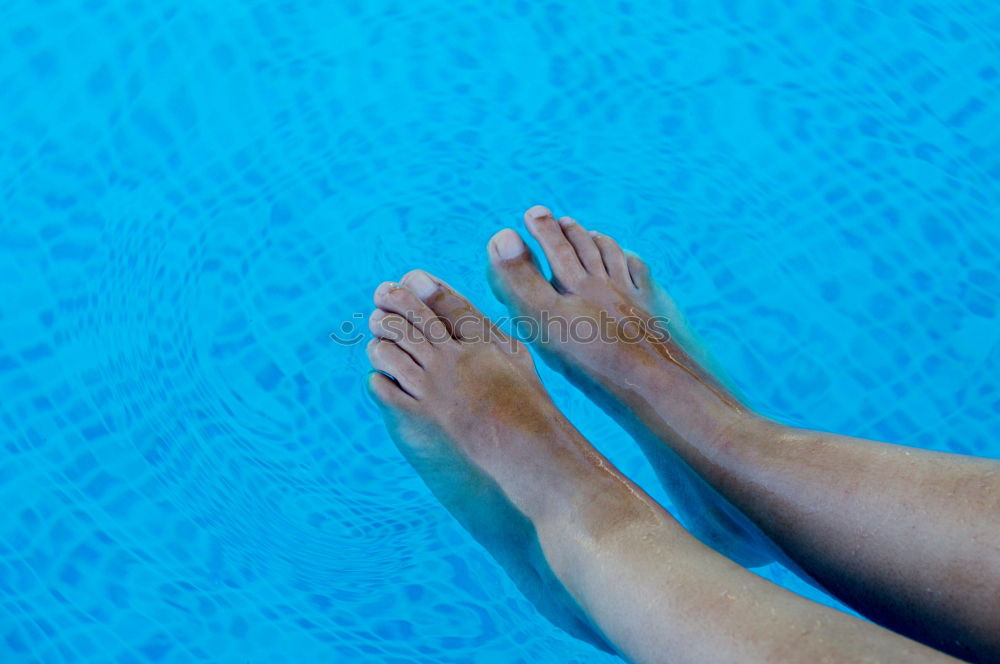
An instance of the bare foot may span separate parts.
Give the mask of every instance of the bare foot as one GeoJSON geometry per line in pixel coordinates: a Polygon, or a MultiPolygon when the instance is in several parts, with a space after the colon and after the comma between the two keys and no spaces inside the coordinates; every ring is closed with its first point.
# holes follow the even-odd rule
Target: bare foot
{"type": "Polygon", "coordinates": [[[531,356],[523,344],[508,338],[453,289],[423,271],[412,271],[399,284],[383,283],[373,295],[377,310],[370,316],[370,329],[376,336],[367,349],[375,370],[369,377],[370,392],[382,409],[393,440],[441,502],[494,555],[529,599],[555,624],[605,650],[610,649],[550,569],[542,544],[544,534],[577,522],[584,531],[603,528],[616,519],[595,512],[626,483],[558,411],[538,379],[531,356]]]}
{"type": "Polygon", "coordinates": [[[652,280],[648,266],[634,254],[624,252],[611,237],[587,230],[568,216],[556,220],[548,209],[537,205],[525,212],[526,227],[543,248],[552,272],[551,282],[543,277],[531,253],[514,230],[506,229],[496,234],[489,244],[491,282],[496,293],[516,314],[537,323],[525,328],[545,360],[561,371],[616,418],[638,439],[690,531],[706,543],[744,565],[757,566],[775,559],[775,548],[757,528],[678,458],[674,450],[697,437],[718,436],[751,417],[712,358],[687,325],[670,296],[652,280]]]}

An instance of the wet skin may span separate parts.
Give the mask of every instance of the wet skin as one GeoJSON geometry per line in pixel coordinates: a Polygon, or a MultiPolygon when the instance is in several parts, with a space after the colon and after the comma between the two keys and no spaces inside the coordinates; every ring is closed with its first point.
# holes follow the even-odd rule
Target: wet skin
{"type": "MultiPolygon", "coordinates": [[[[644,338],[638,343],[578,343],[555,340],[537,344],[538,352],[619,420],[635,437],[668,486],[682,461],[745,515],[798,565],[844,601],[881,624],[959,656],[980,661],[1000,661],[1000,463],[789,427],[754,414],[726,386],[716,370],[703,369],[711,361],[680,319],[670,340],[644,338]]],[[[672,304],[637,257],[626,253],[609,237],[589,232],[571,218],[556,220],[548,209],[537,205],[524,215],[527,229],[542,247],[553,276],[545,280],[527,248],[513,229],[499,232],[490,243],[491,281],[499,297],[518,315],[541,318],[543,312],[557,311],[563,316],[628,315],[650,317],[672,304]]],[[[752,559],[753,534],[742,538],[735,529],[720,540],[745,560],[752,559]]]]}
{"type": "Polygon", "coordinates": [[[536,219],[526,216],[529,229],[552,256],[552,283],[542,277],[536,262],[513,229],[499,232],[489,244],[490,280],[496,294],[519,316],[549,321],[550,342],[534,344],[545,361],[563,373],[628,429],[639,440],[686,526],[697,538],[744,566],[760,566],[782,556],[757,526],[730,504],[677,454],[674,448],[686,445],[688,431],[674,429],[667,423],[654,432],[643,424],[652,417],[636,417],[636,410],[655,416],[656,405],[650,403],[646,390],[660,388],[658,379],[666,367],[689,385],[672,393],[678,408],[700,413],[705,426],[721,429],[739,422],[748,415],[729,379],[688,324],[670,296],[652,280],[648,267],[636,254],[622,251],[611,237],[587,230],[567,216],[556,222],[547,209],[538,207],[545,215],[536,219]],[[602,325],[614,339],[604,342],[581,335],[579,340],[567,339],[565,331],[572,321],[609,319],[621,325],[602,325]],[[663,445],[663,436],[672,444],[663,445]]]}
{"type": "Polygon", "coordinates": [[[419,270],[407,274],[400,284],[385,283],[376,290],[370,326],[376,337],[367,349],[374,369],[368,384],[396,444],[442,503],[497,559],[546,616],[572,633],[635,662],[707,663],[716,662],[945,662],[950,658],[883,629],[796,596],[747,571],[699,542],[591,446],[554,406],[540,382],[526,347],[503,336],[469,303],[446,284],[419,270]]]}

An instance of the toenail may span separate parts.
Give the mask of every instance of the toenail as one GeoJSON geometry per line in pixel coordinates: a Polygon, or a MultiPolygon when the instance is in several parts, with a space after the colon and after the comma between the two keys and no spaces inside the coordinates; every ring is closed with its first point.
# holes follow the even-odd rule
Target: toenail
{"type": "Polygon", "coordinates": [[[404,278],[407,286],[418,298],[423,299],[427,298],[436,292],[438,286],[425,272],[417,270],[410,273],[404,278]]]}
{"type": "Polygon", "coordinates": [[[378,323],[387,316],[386,312],[380,309],[376,309],[370,316],[370,320],[374,323],[378,323]]]}
{"type": "Polygon", "coordinates": [[[523,243],[517,233],[510,229],[505,229],[497,234],[494,239],[494,245],[498,256],[502,259],[511,259],[521,254],[524,248],[523,243]]]}
{"type": "Polygon", "coordinates": [[[575,220],[567,216],[568,217],[563,217],[559,219],[560,225],[564,227],[568,227],[575,223],[575,220]]]}
{"type": "Polygon", "coordinates": [[[552,214],[550,210],[544,206],[536,205],[529,209],[526,213],[529,219],[536,220],[546,217],[550,217],[552,214]]]}
{"type": "Polygon", "coordinates": [[[591,237],[595,238],[600,236],[600,234],[599,232],[595,230],[590,230],[589,233],[591,237]]]}

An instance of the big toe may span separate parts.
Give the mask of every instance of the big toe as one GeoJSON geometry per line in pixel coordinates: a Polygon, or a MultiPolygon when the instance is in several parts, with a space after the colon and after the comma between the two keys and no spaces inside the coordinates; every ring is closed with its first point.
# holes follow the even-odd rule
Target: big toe
{"type": "Polygon", "coordinates": [[[420,298],[447,326],[452,336],[461,341],[468,341],[494,339],[503,342],[506,338],[500,330],[466,298],[442,280],[422,270],[414,270],[403,276],[402,283],[412,289],[420,298]]]}
{"type": "Polygon", "coordinates": [[[510,307],[524,313],[536,313],[550,304],[558,294],[553,286],[541,273],[531,252],[515,230],[505,229],[495,234],[489,242],[488,247],[490,266],[490,282],[497,297],[510,307]]]}

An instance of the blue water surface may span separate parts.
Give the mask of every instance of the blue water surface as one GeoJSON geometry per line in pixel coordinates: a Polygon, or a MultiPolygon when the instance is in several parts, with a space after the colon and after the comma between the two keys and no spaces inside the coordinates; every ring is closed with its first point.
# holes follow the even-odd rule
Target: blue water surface
{"type": "MultiPolygon", "coordinates": [[[[363,328],[374,286],[421,266],[450,281],[494,317],[504,313],[484,281],[484,242],[538,202],[615,236],[646,257],[757,408],[789,422],[965,454],[1000,456],[1000,10],[995,1],[675,0],[600,2],[317,0],[175,2],[168,0],[7,0],[0,7],[0,662],[95,662],[596,663],[616,661],[550,626],[429,493],[395,450],[363,389],[364,345],[337,345],[329,335],[363,328]]],[[[625,471],[662,500],[652,473],[628,436],[560,378],[543,368],[543,378],[572,420],[625,471]]],[[[757,572],[832,604],[780,566],[757,572]]]]}

